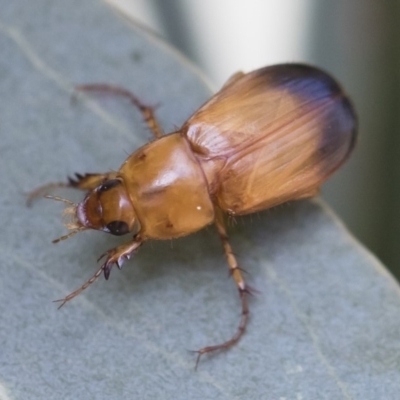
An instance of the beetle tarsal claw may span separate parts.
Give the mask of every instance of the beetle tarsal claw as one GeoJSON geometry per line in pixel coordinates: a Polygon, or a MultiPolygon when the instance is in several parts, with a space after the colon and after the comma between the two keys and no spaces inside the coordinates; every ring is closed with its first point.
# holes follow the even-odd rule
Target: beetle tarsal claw
{"type": "Polygon", "coordinates": [[[112,266],[113,268],[113,263],[109,263],[107,262],[102,266],[104,267],[103,270],[104,276],[106,280],[108,280],[111,272],[112,266]]]}
{"type": "Polygon", "coordinates": [[[105,262],[104,262],[102,266],[105,279],[108,280],[113,266],[115,264],[117,265],[119,269],[121,269],[124,261],[123,258],[123,253],[121,256],[118,252],[118,248],[114,248],[107,251],[100,256],[97,261],[99,261],[103,258],[107,256],[107,258],[105,262]]]}
{"type": "Polygon", "coordinates": [[[127,258],[126,256],[121,256],[120,258],[119,256],[117,263],[116,262],[117,267],[121,270],[124,263],[127,258]]]}
{"type": "Polygon", "coordinates": [[[105,279],[108,280],[113,266],[114,264],[121,270],[124,263],[127,257],[123,254],[119,254],[116,249],[111,249],[101,256],[100,259],[107,255],[108,257],[104,264],[103,263],[104,269],[103,267],[104,275],[105,279]]]}

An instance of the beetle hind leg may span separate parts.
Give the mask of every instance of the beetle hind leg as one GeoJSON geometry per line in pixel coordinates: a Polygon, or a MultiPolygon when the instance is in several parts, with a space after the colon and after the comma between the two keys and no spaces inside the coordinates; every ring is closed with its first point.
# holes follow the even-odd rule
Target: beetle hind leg
{"type": "Polygon", "coordinates": [[[118,86],[107,84],[86,84],[82,85],[79,85],[75,87],[78,91],[91,92],[99,92],[108,93],[127,98],[141,113],[144,120],[156,138],[160,138],[162,135],[162,130],[160,124],[159,124],[155,115],[155,108],[157,107],[147,105],[143,103],[130,91],[118,86]]]}
{"type": "Polygon", "coordinates": [[[216,351],[227,349],[236,344],[241,338],[245,331],[249,316],[249,311],[247,295],[251,293],[251,288],[247,286],[242,276],[241,270],[233,253],[229,242],[224,223],[222,211],[216,208],[216,217],[215,224],[221,239],[229,267],[229,270],[235,282],[238,289],[241,302],[241,316],[238,328],[233,336],[228,340],[222,343],[216,345],[208,346],[196,351],[198,355],[196,362],[196,370],[202,355],[216,351]]]}

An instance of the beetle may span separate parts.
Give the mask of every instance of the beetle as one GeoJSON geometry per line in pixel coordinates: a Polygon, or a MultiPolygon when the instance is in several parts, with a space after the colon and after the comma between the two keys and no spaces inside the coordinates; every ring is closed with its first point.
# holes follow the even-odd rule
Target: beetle
{"type": "Polygon", "coordinates": [[[321,184],[335,172],[349,156],[355,145],[357,133],[357,118],[352,103],[336,81],[328,74],[314,67],[301,64],[282,64],[262,68],[246,74],[241,72],[230,78],[223,87],[194,113],[177,131],[163,136],[152,107],[144,105],[133,93],[120,87],[100,84],[77,86],[80,91],[105,91],[126,97],[140,110],[156,138],[131,154],[116,172],[77,174],[67,182],[45,185],[30,193],[30,200],[49,187],[64,186],[88,191],[84,200],[77,204],[58,197],[51,197],[69,204],[64,212],[73,220],[65,225],[71,232],[53,242],[63,240],[81,231],[92,229],[116,235],[134,234],[130,241],[107,251],[99,258],[106,258],[99,270],[80,288],[61,300],[61,306],[83,291],[102,274],[108,279],[113,265],[120,268],[142,244],[151,239],[162,240],[185,236],[214,223],[220,237],[230,272],[238,289],[241,302],[241,318],[235,334],[227,341],[198,350],[196,365],[203,354],[230,347],[239,341],[246,328],[249,312],[247,296],[250,292],[229,242],[223,215],[236,216],[254,213],[286,202],[316,196],[321,184]]]}

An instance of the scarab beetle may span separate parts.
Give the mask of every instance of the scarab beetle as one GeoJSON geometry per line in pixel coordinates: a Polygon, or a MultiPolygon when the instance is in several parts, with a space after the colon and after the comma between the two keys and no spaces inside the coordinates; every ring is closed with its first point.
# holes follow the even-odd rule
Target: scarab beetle
{"type": "Polygon", "coordinates": [[[355,145],[357,130],[356,115],[351,102],[334,79],[326,73],[314,67],[298,64],[282,64],[259,69],[252,72],[235,74],[214,96],[203,105],[175,132],[163,136],[154,115],[153,109],[143,104],[131,93],[119,87],[104,85],[85,85],[77,88],[86,91],[102,90],[127,97],[142,113],[156,138],[130,155],[117,172],[77,175],[66,183],[48,184],[32,192],[30,198],[53,186],[67,186],[89,191],[83,201],[78,204],[59,198],[54,198],[69,203],[66,213],[72,216],[72,221],[65,226],[72,231],[54,242],[65,239],[80,231],[94,229],[117,235],[132,233],[133,239],[104,253],[105,261],[95,275],[80,288],[63,299],[61,305],[76,296],[103,273],[107,280],[113,265],[120,267],[147,240],[176,238],[195,232],[214,222],[220,236],[231,274],[238,288],[242,306],[242,314],[238,329],[231,339],[219,344],[202,348],[198,352],[197,363],[202,354],[230,347],[238,341],[244,332],[248,320],[247,287],[228,240],[224,222],[224,214],[235,216],[257,212],[291,200],[303,199],[317,194],[321,184],[337,170],[349,156],[355,145]]]}

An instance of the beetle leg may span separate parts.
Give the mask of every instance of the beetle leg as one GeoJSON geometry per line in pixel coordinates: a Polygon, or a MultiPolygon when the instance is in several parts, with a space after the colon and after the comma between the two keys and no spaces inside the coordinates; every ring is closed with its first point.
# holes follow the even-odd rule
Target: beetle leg
{"type": "Polygon", "coordinates": [[[83,85],[79,85],[74,88],[80,91],[91,92],[104,92],[109,93],[127,98],[134,106],[138,108],[142,115],[144,120],[156,138],[160,138],[162,135],[162,130],[156,118],[154,113],[155,107],[146,105],[141,102],[133,93],[121,87],[107,84],[87,84],[83,85]]]}
{"type": "Polygon", "coordinates": [[[78,295],[98,279],[103,272],[106,279],[108,279],[113,265],[116,264],[120,270],[125,260],[130,259],[133,253],[143,244],[145,240],[137,234],[134,237],[132,242],[126,243],[115,248],[109,250],[102,255],[98,260],[98,261],[105,256],[107,256],[106,260],[94,275],[82,285],[82,286],[65,297],[61,299],[55,300],[55,302],[59,302],[62,304],[57,308],[60,308],[66,303],[71,300],[78,295]]]}
{"type": "Polygon", "coordinates": [[[89,191],[94,189],[102,183],[107,180],[114,179],[117,173],[114,172],[110,173],[102,173],[104,174],[96,173],[87,173],[83,175],[75,172],[75,178],[68,177],[68,182],[67,187],[76,188],[76,189],[85,190],[89,191]]]}
{"type": "Polygon", "coordinates": [[[68,182],[55,182],[46,184],[39,187],[28,193],[26,203],[29,207],[31,205],[33,200],[38,197],[46,193],[48,190],[62,187],[69,188],[73,188],[87,191],[95,188],[99,185],[105,180],[114,178],[115,174],[114,172],[112,173],[99,174],[93,173],[87,173],[83,175],[76,172],[74,178],[68,177],[68,182]]]}
{"type": "Polygon", "coordinates": [[[108,250],[99,257],[98,261],[104,257],[107,257],[102,267],[104,274],[106,280],[108,280],[111,270],[115,263],[119,269],[121,269],[125,261],[130,259],[133,253],[144,243],[145,239],[138,234],[133,237],[133,242],[129,242],[108,250]]]}
{"type": "Polygon", "coordinates": [[[248,320],[249,312],[247,296],[250,292],[249,288],[246,284],[242,276],[241,270],[238,265],[236,258],[233,253],[230,245],[225,226],[222,211],[217,208],[216,211],[216,216],[215,225],[220,236],[229,267],[230,273],[234,280],[239,291],[239,297],[240,295],[242,309],[240,322],[236,332],[232,337],[232,338],[220,344],[205,347],[197,351],[196,369],[202,355],[219,350],[226,349],[236,344],[244,333],[248,320]]]}

